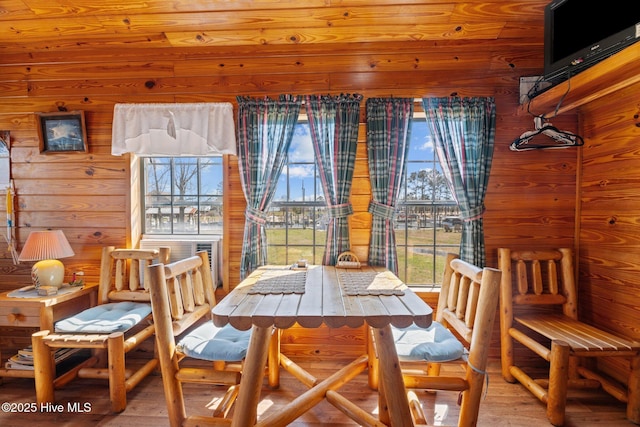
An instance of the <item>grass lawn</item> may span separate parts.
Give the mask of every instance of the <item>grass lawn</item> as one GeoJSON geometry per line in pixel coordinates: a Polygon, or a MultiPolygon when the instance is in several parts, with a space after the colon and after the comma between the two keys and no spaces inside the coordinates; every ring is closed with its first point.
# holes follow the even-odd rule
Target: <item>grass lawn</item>
{"type": "MultiPolygon", "coordinates": [[[[426,229],[410,229],[405,233],[403,229],[396,232],[396,242],[400,249],[398,253],[399,277],[408,284],[426,285],[439,284],[444,268],[445,256],[447,252],[458,253],[461,236],[460,232],[446,232],[442,229],[424,228],[426,229]],[[407,246],[407,251],[401,250],[406,240],[407,246]],[[434,254],[434,241],[438,242],[434,254]]],[[[314,239],[314,230],[299,228],[272,228],[267,230],[268,247],[268,264],[290,264],[299,259],[307,259],[309,263],[320,264],[326,237],[326,231],[315,231],[315,243],[314,239]]]]}

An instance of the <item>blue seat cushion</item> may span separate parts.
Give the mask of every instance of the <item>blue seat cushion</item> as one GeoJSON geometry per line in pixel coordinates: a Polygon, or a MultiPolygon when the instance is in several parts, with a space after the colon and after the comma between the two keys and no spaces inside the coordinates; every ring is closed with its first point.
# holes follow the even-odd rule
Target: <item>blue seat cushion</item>
{"type": "Polygon", "coordinates": [[[244,359],[247,351],[251,334],[251,330],[243,331],[236,329],[228,324],[222,327],[215,326],[212,321],[208,321],[197,327],[182,338],[177,345],[177,350],[187,356],[203,360],[214,361],[240,361],[244,359]]]}
{"type": "Polygon", "coordinates": [[[65,333],[103,333],[124,332],[136,325],[148,316],[151,312],[151,306],[147,303],[125,302],[108,303],[95,306],[85,310],[71,317],[59,321],[55,323],[55,331],[65,333]]]}
{"type": "Polygon", "coordinates": [[[461,358],[464,353],[465,349],[461,342],[456,338],[454,334],[441,324],[434,321],[429,328],[423,328],[419,327],[414,324],[406,328],[398,328],[392,327],[392,331],[397,353],[400,360],[418,361],[422,360],[430,362],[444,362],[454,360],[461,358]]]}

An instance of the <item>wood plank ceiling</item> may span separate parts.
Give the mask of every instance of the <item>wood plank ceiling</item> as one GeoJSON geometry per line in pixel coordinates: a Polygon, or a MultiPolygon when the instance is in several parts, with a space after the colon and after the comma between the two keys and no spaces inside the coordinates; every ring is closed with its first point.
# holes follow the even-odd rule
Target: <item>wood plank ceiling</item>
{"type": "Polygon", "coordinates": [[[219,69],[243,68],[247,58],[259,56],[283,56],[281,70],[271,62],[272,74],[294,67],[322,72],[328,61],[351,72],[383,71],[387,68],[411,71],[418,69],[462,73],[474,70],[503,72],[512,68],[517,76],[540,70],[542,63],[543,29],[543,9],[548,0],[475,0],[469,1],[443,0],[168,0],[1,0],[0,5],[0,56],[2,65],[47,61],[61,62],[79,60],[100,62],[115,54],[136,56],[143,48],[148,53],[150,49],[160,58],[171,51],[171,56],[210,53],[229,60],[221,63],[219,69]],[[416,55],[393,58],[404,52],[425,52],[424,56],[416,55]]]}

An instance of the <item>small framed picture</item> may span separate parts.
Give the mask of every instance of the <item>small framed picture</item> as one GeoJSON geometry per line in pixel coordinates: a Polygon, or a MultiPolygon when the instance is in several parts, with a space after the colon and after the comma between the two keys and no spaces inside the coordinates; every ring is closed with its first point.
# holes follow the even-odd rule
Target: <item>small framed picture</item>
{"type": "Polygon", "coordinates": [[[73,111],[69,112],[37,113],[39,123],[38,130],[40,142],[40,153],[46,153],[69,152],[87,152],[87,141],[84,111],[73,111]]]}

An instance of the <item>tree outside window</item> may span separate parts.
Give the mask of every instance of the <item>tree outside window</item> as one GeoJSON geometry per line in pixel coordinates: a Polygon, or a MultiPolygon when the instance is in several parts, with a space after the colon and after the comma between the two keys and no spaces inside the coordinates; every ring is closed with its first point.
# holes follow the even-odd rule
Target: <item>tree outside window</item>
{"type": "Polygon", "coordinates": [[[144,190],[144,233],[165,235],[180,234],[222,234],[222,187],[223,189],[222,156],[210,157],[146,157],[143,162],[144,190]]]}

